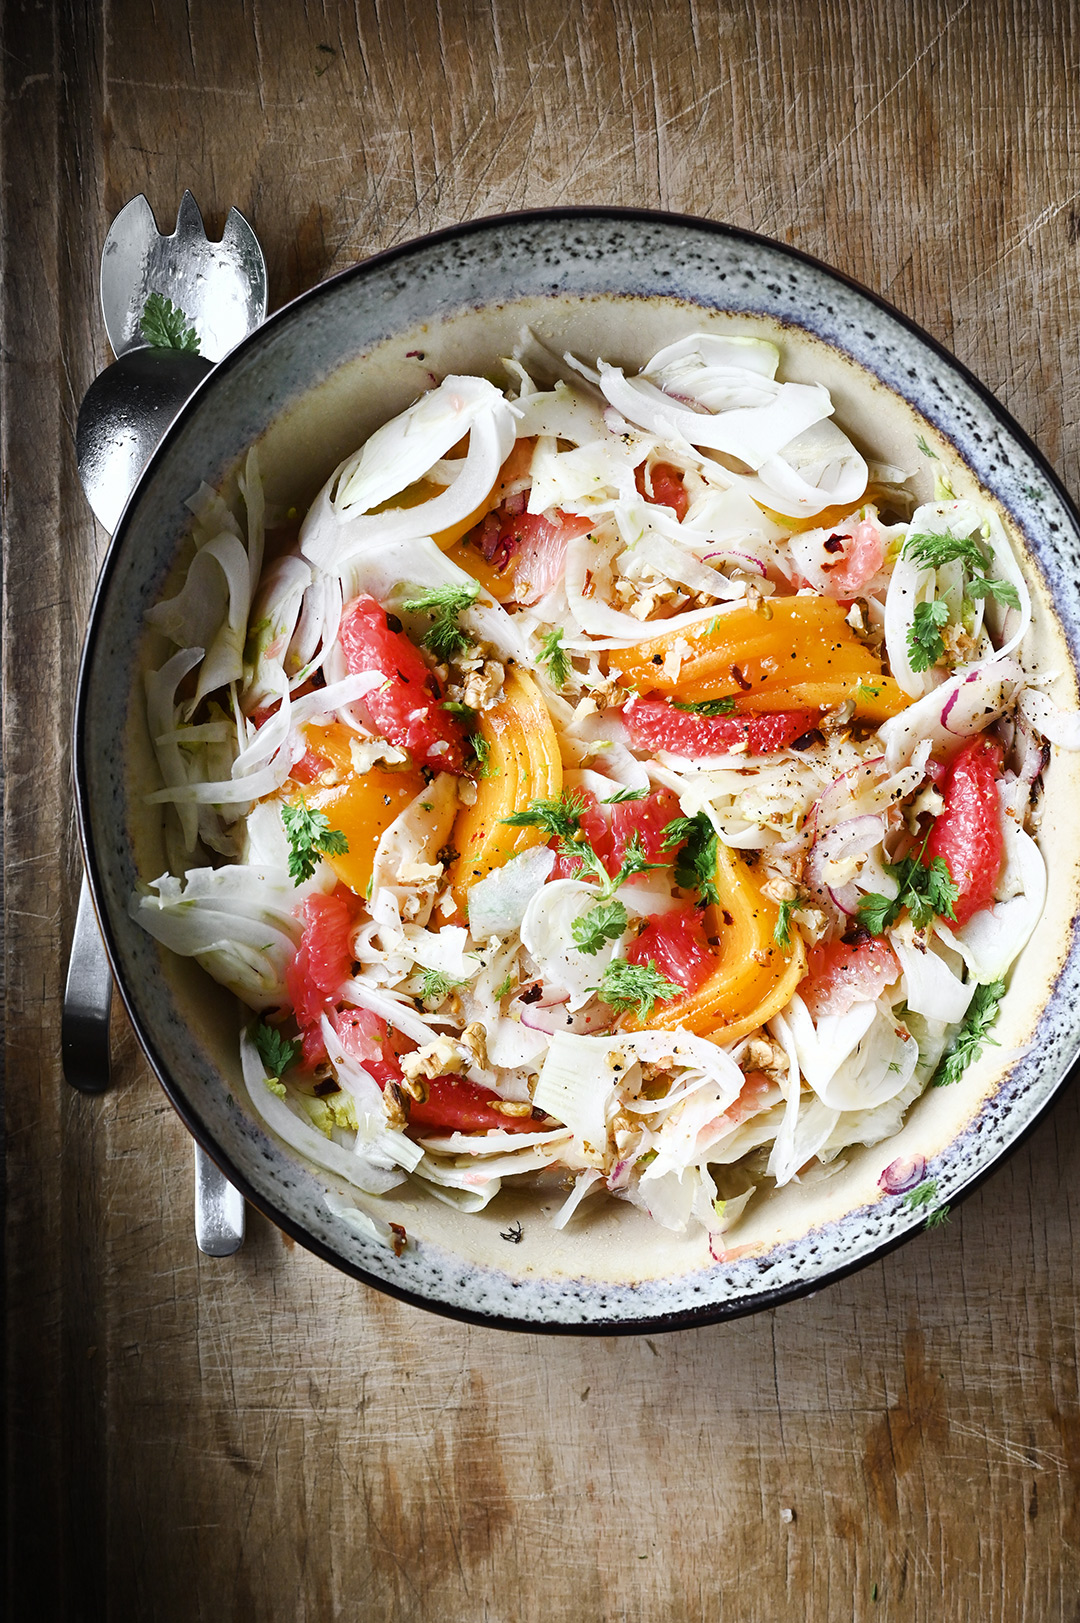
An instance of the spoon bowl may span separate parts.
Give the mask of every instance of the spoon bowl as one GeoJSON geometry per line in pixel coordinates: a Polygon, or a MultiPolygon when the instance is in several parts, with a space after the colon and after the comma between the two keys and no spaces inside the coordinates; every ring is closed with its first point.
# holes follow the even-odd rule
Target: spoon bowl
{"type": "Polygon", "coordinates": [[[93,381],[81,405],[76,426],[76,458],[80,480],[95,516],[111,535],[142,470],[169,424],[214,365],[206,357],[175,349],[142,348],[128,350],[93,381]]]}

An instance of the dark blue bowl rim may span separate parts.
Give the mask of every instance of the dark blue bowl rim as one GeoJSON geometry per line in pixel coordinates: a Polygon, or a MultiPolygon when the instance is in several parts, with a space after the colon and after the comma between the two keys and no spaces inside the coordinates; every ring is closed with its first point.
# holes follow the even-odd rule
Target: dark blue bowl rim
{"type": "MultiPolygon", "coordinates": [[[[505,1314],[486,1314],[432,1299],[373,1274],[342,1257],[251,1186],[219,1146],[199,1114],[172,1081],[120,975],[118,949],[102,899],[103,889],[96,854],[90,841],[85,732],[89,678],[98,639],[102,609],[142,487],[161,463],[195,406],[218,377],[237,365],[270,329],[289,321],[296,311],[340,286],[441,244],[488,232],[545,223],[621,222],[682,228],[768,250],[822,273],[888,315],[960,377],[994,419],[1032,459],[1080,531],[1080,511],[1041,450],[988,388],[938,340],[878,293],[815,256],[763,234],[702,217],[666,211],[629,208],[568,206],[485,216],[398,244],[358,262],[295,297],[272,314],[208,373],[175,418],[143,470],[113,534],[96,585],[78,673],[73,724],[73,776],[77,829],[92,899],[116,985],[137,1038],[165,1094],[190,1134],[253,1207],[291,1238],[334,1268],[399,1301],[460,1322],[522,1333],[579,1336],[649,1335],[702,1327],[755,1314],[813,1294],[867,1268],[923,1232],[922,1223],[879,1243],[864,1255],[804,1280],[696,1308],[653,1317],[581,1322],[517,1319],[505,1314]]],[[[1019,1133],[950,1200],[953,1208],[965,1200],[1031,1136],[1075,1077],[1079,1037],[1072,1063],[1046,1102],[1019,1133]]]]}

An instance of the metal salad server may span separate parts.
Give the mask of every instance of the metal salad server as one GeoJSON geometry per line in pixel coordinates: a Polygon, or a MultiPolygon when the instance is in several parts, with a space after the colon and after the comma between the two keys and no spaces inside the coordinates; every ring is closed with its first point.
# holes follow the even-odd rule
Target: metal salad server
{"type": "MultiPolygon", "coordinates": [[[[92,510],[111,535],[142,471],[170,423],[214,364],[265,319],[268,293],[265,260],[258,240],[244,217],[232,207],[220,243],[208,241],[201,213],[190,191],[184,191],[173,234],[161,235],[146,196],[137,196],[115,217],[104,244],[101,265],[101,300],[107,333],[116,359],[91,385],[80,408],[75,435],[78,472],[92,510]],[[152,292],[170,300],[198,335],[199,351],[149,347],[141,334],[140,319],[152,292]]],[[[85,877],[82,882],[63,1002],[62,1057],[65,1079],[80,1091],[97,1094],[107,1087],[110,1074],[109,1036],[112,978],[85,877]]],[[[244,1201],[197,1143],[195,1147],[196,1235],[200,1250],[217,1257],[231,1254],[243,1243],[244,1201]]]]}

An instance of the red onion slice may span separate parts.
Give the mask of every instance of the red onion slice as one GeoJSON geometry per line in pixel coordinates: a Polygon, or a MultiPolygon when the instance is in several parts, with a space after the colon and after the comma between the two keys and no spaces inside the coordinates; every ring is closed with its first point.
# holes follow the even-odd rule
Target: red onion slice
{"type": "Polygon", "coordinates": [[[721,549],[701,554],[701,562],[714,558],[734,559],[748,565],[757,573],[763,577],[767,576],[767,567],[762,561],[752,555],[728,548],[721,549]]]}
{"type": "Polygon", "coordinates": [[[597,1007],[580,1009],[571,1014],[566,1010],[569,994],[559,1002],[550,1004],[537,1003],[521,1006],[521,1024],[527,1028],[551,1035],[561,1032],[582,1035],[596,1034],[608,1031],[610,1027],[610,1013],[597,1007]]]}
{"type": "Polygon", "coordinates": [[[879,1187],[889,1194],[902,1194],[915,1187],[923,1181],[927,1164],[923,1156],[918,1155],[909,1160],[898,1158],[885,1167],[878,1180],[879,1187]]]}

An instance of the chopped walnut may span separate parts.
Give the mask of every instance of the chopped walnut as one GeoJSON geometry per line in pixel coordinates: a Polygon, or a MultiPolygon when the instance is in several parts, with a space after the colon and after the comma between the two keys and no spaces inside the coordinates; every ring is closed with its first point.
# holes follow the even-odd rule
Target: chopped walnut
{"type": "Polygon", "coordinates": [[[856,707],[854,699],[845,699],[840,705],[822,714],[818,724],[822,732],[828,737],[834,737],[843,734],[849,725],[855,714],[856,707]]]}
{"type": "Polygon", "coordinates": [[[779,903],[798,900],[800,893],[799,887],[788,878],[777,876],[771,878],[762,885],[762,894],[769,899],[779,903]]]}
{"type": "Polygon", "coordinates": [[[527,1101],[520,1101],[500,1100],[492,1103],[492,1108],[498,1113],[508,1117],[522,1119],[532,1115],[532,1104],[527,1101]]]}
{"type": "Polygon", "coordinates": [[[829,926],[829,922],[824,912],[816,907],[799,907],[793,915],[807,945],[814,945],[826,932],[829,926]]]}
{"type": "Polygon", "coordinates": [[[941,639],[950,662],[956,664],[967,663],[973,658],[977,650],[977,642],[958,624],[949,624],[941,629],[941,639]]]}
{"type": "Polygon", "coordinates": [[[461,1035],[461,1042],[473,1056],[476,1066],[482,1070],[487,1068],[486,1030],[482,1022],[475,1022],[465,1027],[461,1035]]]}
{"type": "Polygon", "coordinates": [[[602,712],[610,705],[622,703],[626,691],[620,686],[616,677],[593,676],[589,675],[583,679],[583,684],[594,703],[597,711],[602,712]]]}
{"type": "Polygon", "coordinates": [[[479,711],[487,711],[499,702],[503,695],[504,667],[500,662],[493,660],[484,662],[477,670],[470,672],[464,686],[463,702],[471,709],[479,711]]]}
{"type": "Polygon", "coordinates": [[[366,774],[379,762],[394,765],[404,764],[408,759],[407,753],[404,749],[390,745],[384,741],[375,739],[370,741],[353,738],[349,743],[350,758],[353,769],[359,774],[366,774]]]}
{"type": "Polygon", "coordinates": [[[404,1131],[408,1125],[408,1115],[401,1086],[395,1082],[388,1082],[383,1092],[383,1104],[387,1125],[391,1130],[404,1131]]]}
{"type": "Polygon", "coordinates": [[[408,1081],[421,1077],[432,1079],[449,1072],[459,1073],[465,1068],[466,1060],[459,1044],[448,1036],[440,1035],[431,1043],[401,1057],[402,1072],[408,1081]]]}
{"type": "Polygon", "coordinates": [[[656,607],[656,598],[650,593],[646,593],[639,596],[629,604],[629,614],[640,621],[647,620],[656,607]]]}
{"type": "Polygon", "coordinates": [[[783,1047],[777,1042],[763,1034],[750,1038],[743,1055],[742,1066],[744,1072],[754,1070],[761,1072],[773,1079],[786,1074],[788,1070],[788,1060],[783,1047]]]}

